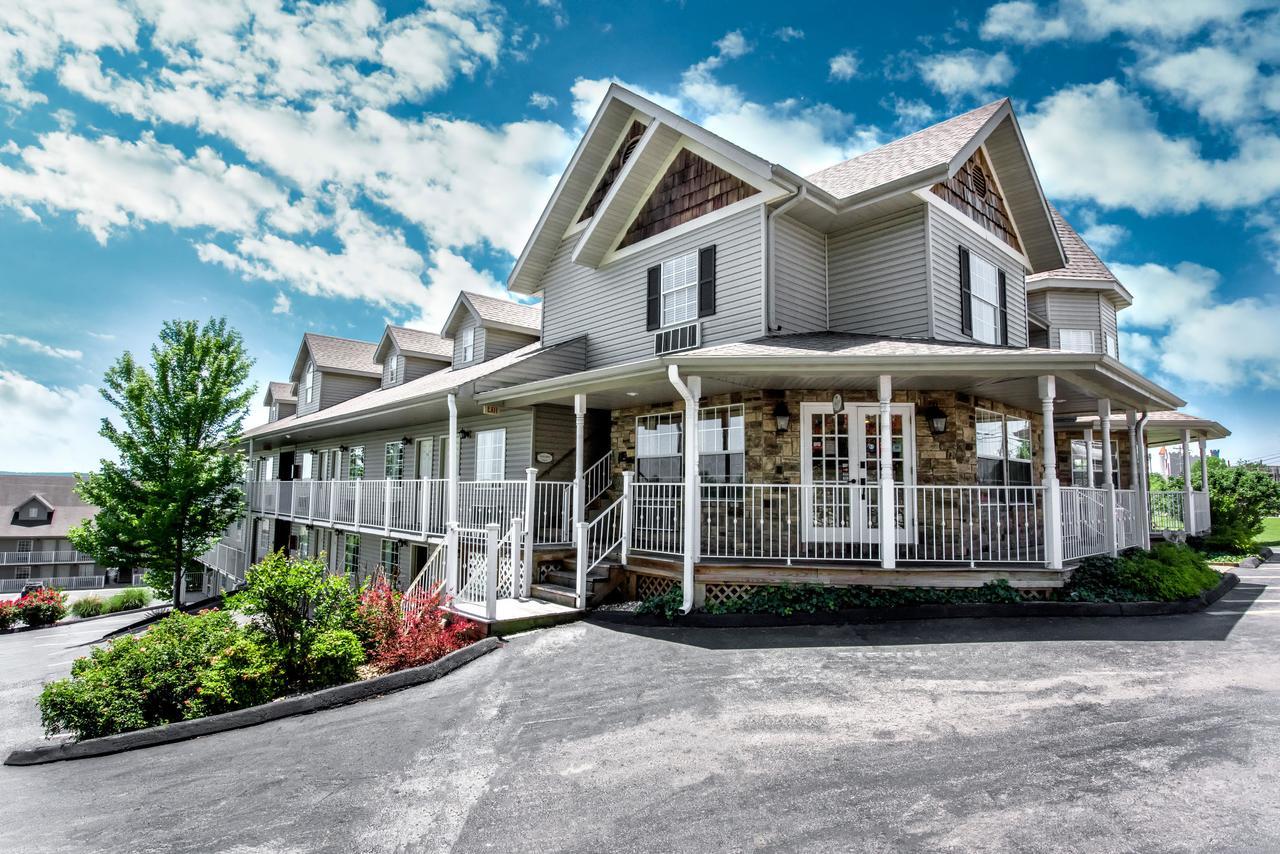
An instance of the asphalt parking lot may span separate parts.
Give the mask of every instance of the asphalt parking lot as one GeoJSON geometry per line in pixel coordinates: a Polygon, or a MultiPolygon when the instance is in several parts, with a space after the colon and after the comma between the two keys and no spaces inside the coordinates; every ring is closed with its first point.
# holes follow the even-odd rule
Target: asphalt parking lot
{"type": "MultiPolygon", "coordinates": [[[[606,851],[869,850],[1280,851],[1280,565],[1243,573],[1241,585],[1205,613],[1160,618],[960,620],[838,627],[737,630],[618,629],[584,622],[530,633],[438,682],[360,704],[198,740],[97,759],[27,768],[0,767],[1,851],[606,851]]],[[[3,750],[39,735],[38,720],[22,698],[65,669],[66,646],[15,651],[28,637],[0,636],[3,750]]]]}

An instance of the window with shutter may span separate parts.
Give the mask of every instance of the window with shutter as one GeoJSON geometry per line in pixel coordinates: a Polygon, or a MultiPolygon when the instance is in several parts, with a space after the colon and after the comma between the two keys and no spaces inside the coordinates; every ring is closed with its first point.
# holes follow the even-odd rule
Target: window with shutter
{"type": "Polygon", "coordinates": [[[960,301],[962,334],[971,335],[973,325],[971,299],[970,254],[965,246],[958,247],[959,259],[960,301]]]}
{"type": "Polygon", "coordinates": [[[994,264],[979,256],[967,252],[969,260],[968,273],[969,296],[968,302],[972,337],[981,343],[1001,344],[1001,291],[999,270],[994,264]]]}
{"type": "Polygon", "coordinates": [[[651,331],[661,328],[661,292],[662,270],[661,264],[647,269],[647,294],[646,309],[647,313],[646,328],[651,331]]]}
{"type": "Polygon", "coordinates": [[[698,317],[706,317],[716,314],[716,245],[711,245],[700,250],[698,257],[698,317]]]}
{"type": "Polygon", "coordinates": [[[699,293],[700,289],[699,262],[699,253],[691,252],[663,262],[661,266],[661,326],[667,327],[693,320],[699,316],[699,293]]]}

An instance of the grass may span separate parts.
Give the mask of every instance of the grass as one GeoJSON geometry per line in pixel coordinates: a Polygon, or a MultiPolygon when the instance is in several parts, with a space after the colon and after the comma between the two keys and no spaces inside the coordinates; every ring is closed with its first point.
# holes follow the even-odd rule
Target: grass
{"type": "Polygon", "coordinates": [[[1258,548],[1269,547],[1275,548],[1280,547],[1280,517],[1272,517],[1264,520],[1264,527],[1262,535],[1256,541],[1258,548]]]}

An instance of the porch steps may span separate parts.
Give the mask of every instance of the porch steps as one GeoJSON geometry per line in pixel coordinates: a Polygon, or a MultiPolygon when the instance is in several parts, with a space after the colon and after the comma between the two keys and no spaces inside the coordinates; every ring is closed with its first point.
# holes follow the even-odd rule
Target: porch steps
{"type": "MultiPolygon", "coordinates": [[[[558,565],[545,573],[542,581],[531,586],[531,597],[571,607],[576,607],[576,570],[571,567],[572,561],[560,561],[558,565]]],[[[588,573],[587,586],[588,607],[594,607],[606,599],[623,581],[624,575],[622,566],[617,564],[609,564],[596,567],[588,573]]]]}

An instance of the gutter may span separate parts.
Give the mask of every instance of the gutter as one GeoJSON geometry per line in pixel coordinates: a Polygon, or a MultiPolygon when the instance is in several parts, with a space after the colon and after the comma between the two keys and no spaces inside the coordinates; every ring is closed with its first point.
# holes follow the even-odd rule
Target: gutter
{"type": "MultiPolygon", "coordinates": [[[[694,609],[693,587],[696,543],[698,532],[697,518],[698,502],[697,472],[696,468],[697,448],[696,436],[688,423],[690,419],[686,418],[684,437],[684,473],[685,495],[683,504],[684,528],[683,548],[682,599],[681,614],[688,614],[694,609]]],[[[667,378],[685,403],[686,411],[692,411],[696,416],[698,401],[694,391],[682,381],[677,365],[669,365],[667,378]]],[[[695,377],[694,385],[699,385],[695,377]]]]}
{"type": "Polygon", "coordinates": [[[791,188],[792,196],[778,207],[768,211],[765,217],[765,231],[762,249],[765,255],[763,283],[765,315],[764,320],[764,335],[772,335],[781,328],[776,324],[775,287],[775,256],[774,247],[775,231],[773,223],[776,216],[785,212],[809,196],[805,183],[791,188]]]}

